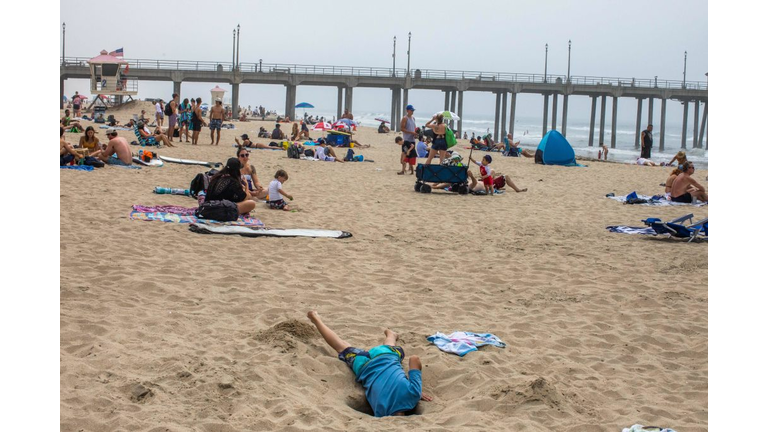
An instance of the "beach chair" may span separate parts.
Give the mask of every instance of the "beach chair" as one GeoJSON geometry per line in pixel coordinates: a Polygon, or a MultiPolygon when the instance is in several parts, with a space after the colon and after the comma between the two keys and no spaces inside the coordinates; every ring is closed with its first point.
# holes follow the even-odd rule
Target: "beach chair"
{"type": "Polygon", "coordinates": [[[136,136],[138,141],[141,146],[159,146],[154,137],[151,136],[147,138],[142,137],[140,133],[138,127],[138,126],[137,122],[134,126],[133,130],[136,136]]]}
{"type": "Polygon", "coordinates": [[[657,235],[667,235],[675,238],[688,239],[688,242],[699,239],[708,240],[708,218],[693,223],[693,214],[689,214],[668,222],[664,222],[657,218],[649,218],[642,221],[647,225],[652,228],[657,235]],[[684,225],[685,220],[691,222],[689,225],[684,225]]]}

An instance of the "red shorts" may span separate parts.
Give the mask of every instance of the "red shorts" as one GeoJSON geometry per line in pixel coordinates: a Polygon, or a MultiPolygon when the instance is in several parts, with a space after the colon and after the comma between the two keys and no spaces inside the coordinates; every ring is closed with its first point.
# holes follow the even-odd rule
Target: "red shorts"
{"type": "Polygon", "coordinates": [[[416,165],[416,159],[418,158],[414,157],[410,158],[405,157],[404,156],[403,161],[405,164],[406,162],[412,166],[416,165]]]}
{"type": "Polygon", "coordinates": [[[490,186],[493,184],[493,180],[491,176],[489,176],[487,177],[482,179],[483,184],[486,186],[490,186]]]}
{"type": "Polygon", "coordinates": [[[505,179],[503,176],[499,176],[493,179],[493,185],[495,189],[501,189],[505,187],[506,183],[505,179]]]}

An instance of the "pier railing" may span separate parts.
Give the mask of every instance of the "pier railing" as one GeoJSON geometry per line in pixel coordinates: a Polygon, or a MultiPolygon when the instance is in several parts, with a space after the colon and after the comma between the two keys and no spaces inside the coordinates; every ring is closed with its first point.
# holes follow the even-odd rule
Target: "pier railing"
{"type": "MultiPolygon", "coordinates": [[[[349,66],[260,63],[240,63],[238,67],[240,72],[253,73],[347,76],[393,78],[406,78],[408,71],[402,68],[361,67],[349,66]]],[[[444,80],[473,80],[530,83],[553,83],[564,84],[567,80],[566,75],[471,71],[420,69],[412,69],[410,72],[413,78],[444,80]]],[[[627,87],[678,89],[707,90],[707,82],[651,79],[584,76],[570,76],[570,83],[574,85],[607,85],[627,87]]],[[[222,62],[174,60],[138,59],[126,59],[129,69],[147,69],[188,71],[233,72],[234,63],[222,62]]],[[[61,59],[61,66],[78,66],[87,67],[89,58],[83,57],[65,57],[61,59]]]]}

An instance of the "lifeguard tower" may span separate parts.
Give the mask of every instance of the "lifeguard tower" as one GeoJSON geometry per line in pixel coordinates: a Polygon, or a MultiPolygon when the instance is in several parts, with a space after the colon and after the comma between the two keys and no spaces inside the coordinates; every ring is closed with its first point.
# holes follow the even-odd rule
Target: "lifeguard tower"
{"type": "MultiPolygon", "coordinates": [[[[133,101],[132,96],[138,94],[138,80],[134,79],[128,79],[127,75],[129,67],[128,62],[121,58],[110,55],[106,50],[101,50],[100,55],[89,60],[91,80],[91,94],[100,95],[114,96],[113,102],[121,103],[124,95],[133,101]]],[[[101,97],[97,96],[91,106],[98,101],[104,103],[101,97]]]]}
{"type": "Polygon", "coordinates": [[[224,96],[224,92],[225,94],[226,90],[221,88],[217,85],[212,89],[211,90],[211,102],[210,106],[212,107],[215,106],[215,102],[217,98],[221,99],[223,104],[224,96]]]}

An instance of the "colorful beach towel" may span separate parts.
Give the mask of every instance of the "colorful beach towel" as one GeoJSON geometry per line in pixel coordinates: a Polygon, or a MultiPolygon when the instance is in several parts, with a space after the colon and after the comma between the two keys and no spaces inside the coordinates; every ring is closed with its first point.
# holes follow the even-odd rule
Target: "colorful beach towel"
{"type": "Polygon", "coordinates": [[[707,205],[707,202],[698,202],[694,204],[674,202],[666,199],[663,195],[658,195],[650,196],[637,194],[635,191],[625,196],[614,196],[613,194],[609,194],[605,197],[619,202],[627,204],[650,206],[692,206],[699,207],[707,205]]]}
{"type": "Polygon", "coordinates": [[[662,428],[654,426],[644,426],[639,424],[635,424],[629,428],[623,428],[621,432],[677,432],[670,428],[662,428]]]}
{"type": "Polygon", "coordinates": [[[67,165],[59,167],[62,169],[76,170],[83,171],[93,171],[93,166],[83,165],[67,165]]]}
{"type": "Polygon", "coordinates": [[[209,224],[239,226],[260,227],[265,225],[258,219],[240,215],[237,221],[229,222],[222,222],[197,218],[194,214],[197,207],[189,208],[174,206],[149,206],[134,205],[129,218],[133,220],[158,221],[176,223],[199,224],[209,224]]]}
{"type": "Polygon", "coordinates": [[[507,345],[496,336],[489,333],[480,334],[472,332],[466,332],[458,331],[448,335],[438,332],[431,336],[426,337],[428,341],[434,344],[441,350],[450,353],[456,354],[462,357],[466,354],[473,351],[477,351],[479,346],[492,345],[503,349],[507,345]]]}

